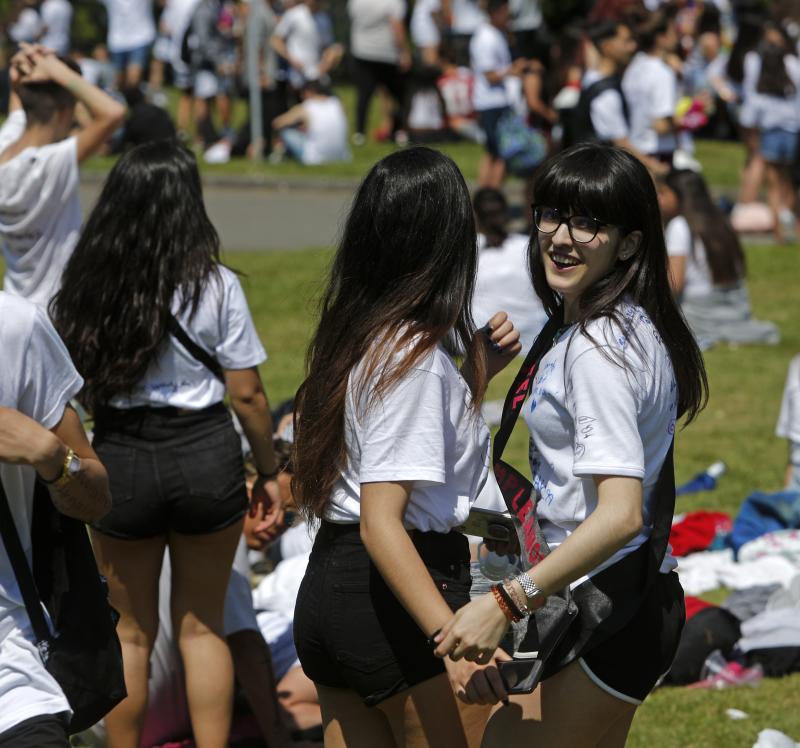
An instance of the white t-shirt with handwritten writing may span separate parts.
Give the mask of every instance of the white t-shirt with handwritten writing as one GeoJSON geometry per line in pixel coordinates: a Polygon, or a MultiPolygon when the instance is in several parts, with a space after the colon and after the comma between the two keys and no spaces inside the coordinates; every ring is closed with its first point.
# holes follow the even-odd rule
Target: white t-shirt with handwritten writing
{"type": "MultiPolygon", "coordinates": [[[[223,369],[238,370],[256,366],[265,361],[267,356],[257,334],[242,287],[236,274],[227,268],[219,265],[219,277],[209,280],[194,317],[190,317],[189,310],[179,314],[181,296],[177,293],[172,305],[172,311],[190,338],[215,358],[223,369]]],[[[149,368],[145,376],[128,395],[115,397],[109,404],[116,408],[128,408],[140,406],[167,406],[199,410],[222,401],[226,388],[204,364],[195,359],[172,335],[168,335],[161,354],[149,368]]]]}
{"type": "Polygon", "coordinates": [[[414,481],[403,522],[408,528],[446,533],[466,520],[488,474],[490,433],[480,413],[470,407],[471,392],[452,359],[442,347],[436,347],[381,397],[372,402],[370,382],[363,391],[354,384],[359,381],[360,367],[351,372],[345,408],[345,440],[348,458],[332,491],[327,519],[341,523],[358,523],[360,518],[361,483],[414,481]]]}
{"type": "MultiPolygon", "coordinates": [[[[606,319],[592,321],[588,326],[593,342],[575,326],[562,333],[554,346],[542,359],[523,413],[531,435],[529,454],[534,488],[540,496],[538,507],[539,523],[551,549],[561,544],[597,507],[598,497],[593,475],[633,477],[643,480],[643,532],[590,573],[590,577],[638,548],[651,534],[654,511],[652,491],[673,438],[677,406],[677,385],[667,350],[643,308],[625,302],[618,307],[625,323],[621,325],[606,319]]],[[[661,572],[672,570],[677,564],[668,549],[661,572]]]]}
{"type": "MultiPolygon", "coordinates": [[[[5,163],[0,164],[0,235],[6,267],[3,289],[9,293],[26,298],[44,307],[59,288],[63,271],[78,239],[81,223],[79,195],[79,177],[76,139],[72,137],[46,146],[27,148],[5,163]]],[[[25,113],[19,109],[11,114],[0,130],[0,153],[20,138],[25,128],[25,113]]]]}

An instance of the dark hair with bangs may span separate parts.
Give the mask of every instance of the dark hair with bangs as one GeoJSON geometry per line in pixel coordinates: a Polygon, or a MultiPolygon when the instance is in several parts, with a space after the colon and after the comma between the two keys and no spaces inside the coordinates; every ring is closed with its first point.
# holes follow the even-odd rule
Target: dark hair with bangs
{"type": "Polygon", "coordinates": [[[50,304],[50,315],[85,383],[79,399],[91,411],[109,402],[114,396],[127,394],[142,379],[151,363],[155,360],[168,333],[168,321],[175,293],[182,291],[182,309],[195,312],[209,280],[218,274],[219,238],[205,211],[200,180],[194,155],[176,141],[161,141],[137,146],[122,156],[112,169],[63,273],[61,288],[50,304]]]}
{"type": "Polygon", "coordinates": [[[468,189],[456,164],[447,156],[430,148],[417,147],[396,152],[379,161],[365,178],[355,196],[322,298],[320,321],[307,354],[307,377],[296,396],[293,492],[306,517],[324,517],[333,486],[347,457],[345,441],[345,404],[351,371],[362,362],[359,381],[352,384],[373,403],[439,343],[450,339],[455,349],[468,351],[475,371],[474,405],[478,405],[486,385],[486,363],[482,348],[473,342],[474,325],[470,312],[477,262],[477,238],[468,189]]]}
{"type": "MultiPolygon", "coordinates": [[[[578,330],[591,339],[587,326],[593,319],[609,318],[624,327],[624,321],[617,307],[625,296],[644,309],[664,342],[674,369],[678,388],[678,413],[686,415],[688,424],[706,403],[708,386],[702,355],[672,295],[668,277],[668,262],[656,192],[652,179],[644,166],[628,152],[618,147],[589,143],[575,146],[558,154],[542,165],[535,176],[533,195],[535,204],[552,206],[566,213],[581,213],[619,228],[622,235],[640,230],[642,238],[637,251],[627,260],[618,259],[610,272],[582,294],[578,301],[578,330]]],[[[562,298],[547,285],[538,239],[538,231],[533,230],[530,247],[531,273],[534,287],[549,315],[561,314],[562,298]]]]}

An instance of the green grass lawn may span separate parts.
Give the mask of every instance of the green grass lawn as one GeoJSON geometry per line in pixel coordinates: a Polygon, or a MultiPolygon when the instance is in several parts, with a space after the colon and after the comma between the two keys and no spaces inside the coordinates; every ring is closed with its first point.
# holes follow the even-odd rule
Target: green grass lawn
{"type": "MultiPolygon", "coordinates": [[[[800,348],[800,301],[792,281],[800,276],[800,247],[748,246],[749,282],[756,316],[777,322],[784,338],[777,347],[718,347],[706,354],[711,390],[709,405],[694,424],[678,434],[676,446],[676,476],[680,483],[718,459],[724,459],[730,468],[715,491],[680,498],[676,510],[718,509],[735,514],[743,498],[754,489],[773,490],[780,486],[787,452],[785,443],[773,436],[788,361],[800,348]]],[[[756,689],[744,688],[715,692],[663,689],[653,694],[636,717],[629,745],[646,748],[752,747],[759,730],[772,726],[800,740],[800,674],[781,680],[766,680],[756,689]],[[724,712],[733,706],[750,714],[747,720],[731,721],[724,712]]],[[[314,318],[315,303],[330,256],[327,250],[311,250],[302,252],[228,253],[225,260],[246,274],[243,282],[260,334],[271,357],[262,370],[273,404],[292,395],[303,376],[303,359],[314,318]]],[[[507,455],[520,469],[527,470],[524,426],[516,430],[507,455]]],[[[502,398],[514,372],[508,370],[492,384],[489,398],[502,398]]],[[[720,601],[720,593],[708,597],[720,601]]]]}

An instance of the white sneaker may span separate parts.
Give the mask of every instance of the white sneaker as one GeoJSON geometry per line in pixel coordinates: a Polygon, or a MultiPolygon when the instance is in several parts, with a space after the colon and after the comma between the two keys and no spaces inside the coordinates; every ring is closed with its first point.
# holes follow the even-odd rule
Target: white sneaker
{"type": "Polygon", "coordinates": [[[224,164],[230,162],[230,156],[231,146],[226,140],[220,140],[205,151],[204,156],[205,162],[209,164],[224,164]]]}
{"type": "Polygon", "coordinates": [[[351,141],[354,146],[363,146],[366,142],[365,134],[356,132],[351,135],[351,141]]]}

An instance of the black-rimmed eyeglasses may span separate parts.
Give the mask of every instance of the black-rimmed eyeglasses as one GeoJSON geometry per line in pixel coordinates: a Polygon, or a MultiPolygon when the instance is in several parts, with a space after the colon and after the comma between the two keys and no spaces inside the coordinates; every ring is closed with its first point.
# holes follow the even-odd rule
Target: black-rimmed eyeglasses
{"type": "Polygon", "coordinates": [[[583,215],[573,215],[567,216],[563,215],[555,208],[533,205],[533,216],[535,226],[539,232],[548,235],[555,234],[562,223],[566,223],[571,239],[577,243],[587,243],[593,240],[602,227],[609,225],[591,217],[583,215]]]}

